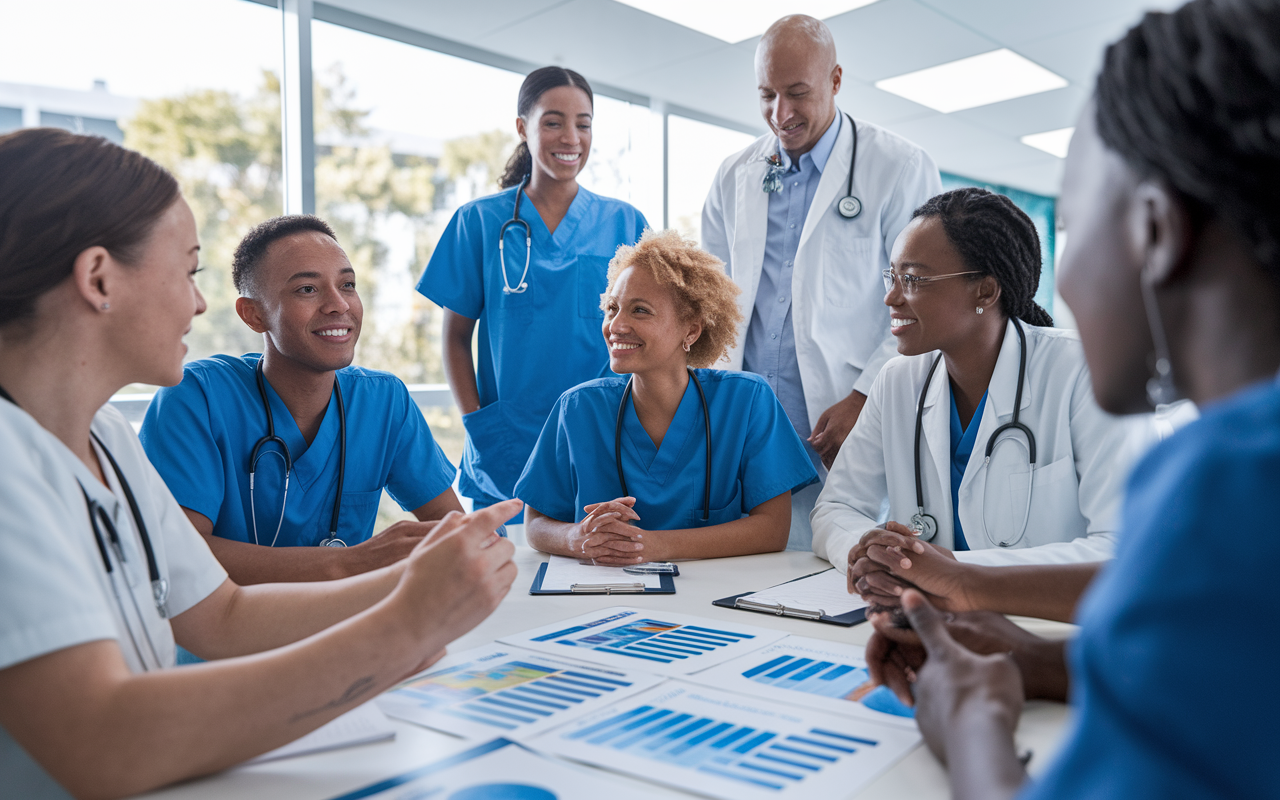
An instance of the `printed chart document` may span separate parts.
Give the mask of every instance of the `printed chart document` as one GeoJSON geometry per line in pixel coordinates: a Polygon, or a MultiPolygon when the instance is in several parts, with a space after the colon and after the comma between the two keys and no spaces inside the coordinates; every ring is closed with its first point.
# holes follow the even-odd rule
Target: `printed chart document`
{"type": "Polygon", "coordinates": [[[373,701],[362,705],[344,714],[306,735],[290,743],[249,760],[244,764],[251,764],[387,740],[394,738],[394,731],[386,716],[373,701]]]}
{"type": "Polygon", "coordinates": [[[464,752],[335,798],[341,800],[505,800],[646,800],[648,793],[620,784],[609,775],[601,774],[540,756],[507,739],[499,738],[464,752]]]}
{"type": "Polygon", "coordinates": [[[670,676],[687,674],[726,661],[784,638],[786,633],[748,625],[723,623],[699,617],[666,611],[658,612],[627,607],[612,607],[500,639],[502,643],[626,670],[638,669],[670,676]]]}
{"type": "Polygon", "coordinates": [[[542,590],[570,592],[575,584],[581,586],[633,586],[637,584],[646,589],[661,589],[661,576],[657,574],[635,575],[626,573],[622,567],[599,566],[573,558],[555,555],[550,555],[541,585],[542,590]]]}
{"type": "Polygon", "coordinates": [[[791,612],[802,612],[829,617],[838,617],[868,605],[858,596],[847,593],[847,577],[834,568],[820,573],[785,583],[738,598],[738,607],[756,610],[791,612]]]}
{"type": "Polygon", "coordinates": [[[560,659],[495,643],[448,656],[427,670],[376,699],[383,712],[396,718],[466,738],[488,738],[498,735],[516,739],[534,735],[660,683],[663,678],[640,672],[608,669],[560,659]]]}
{"type": "Polygon", "coordinates": [[[687,684],[677,679],[538,737],[530,745],[546,752],[724,800],[757,800],[761,798],[811,798],[852,796],[914,748],[921,740],[917,731],[824,713],[687,684]]]}
{"type": "Polygon", "coordinates": [[[901,703],[888,688],[871,684],[864,657],[864,647],[805,637],[789,636],[781,641],[754,652],[687,677],[690,682],[785,703],[802,705],[822,711],[864,718],[915,729],[913,709],[901,703]]]}

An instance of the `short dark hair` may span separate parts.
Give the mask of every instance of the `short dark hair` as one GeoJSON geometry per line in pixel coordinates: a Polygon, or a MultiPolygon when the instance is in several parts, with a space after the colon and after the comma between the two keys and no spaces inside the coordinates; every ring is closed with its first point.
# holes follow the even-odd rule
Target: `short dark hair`
{"type": "Polygon", "coordinates": [[[1170,13],[1151,12],[1108,49],[1096,85],[1096,122],[1100,139],[1139,175],[1166,181],[1185,202],[1195,222],[1217,217],[1235,229],[1272,280],[1280,283],[1280,81],[1280,61],[1276,57],[1276,44],[1280,37],[1280,6],[1266,0],[1195,0],[1170,13]]]}
{"type": "Polygon", "coordinates": [[[337,238],[331,227],[322,219],[314,215],[283,215],[269,219],[250,230],[236,247],[232,263],[232,277],[235,288],[243,296],[252,296],[254,288],[254,275],[263,257],[271,244],[296,233],[312,231],[327,235],[336,242],[337,238]]]}
{"type": "Polygon", "coordinates": [[[1001,288],[1001,308],[1007,317],[1016,317],[1031,325],[1050,327],[1054,324],[1049,313],[1035,302],[1042,266],[1039,235],[1032,220],[1006,196],[975,187],[966,187],[942,193],[932,198],[914,211],[912,218],[924,217],[939,218],[948,240],[960,256],[967,270],[993,276],[1001,288]]]}
{"type": "Polygon", "coordinates": [[[99,137],[79,135],[51,128],[35,128],[0,136],[0,327],[32,315],[37,299],[71,274],[78,254],[91,247],[102,246],[115,258],[127,264],[137,261],[157,222],[180,197],[179,185],[172,175],[149,158],[99,137]]]}

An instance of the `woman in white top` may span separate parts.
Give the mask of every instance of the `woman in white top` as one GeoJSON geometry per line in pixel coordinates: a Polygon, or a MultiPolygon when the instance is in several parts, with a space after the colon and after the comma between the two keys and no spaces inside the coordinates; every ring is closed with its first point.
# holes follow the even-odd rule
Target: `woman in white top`
{"type": "Polygon", "coordinates": [[[1118,454],[1125,436],[1122,427],[1096,405],[1079,339],[1073,332],[1052,329],[1050,316],[1034,302],[1041,266],[1040,242],[1032,221],[1006,197],[973,187],[940,194],[917,210],[895,245],[891,269],[885,271],[886,299],[900,356],[888,362],[873,384],[863,413],[841,450],[811,516],[815,552],[850,574],[850,587],[872,602],[892,602],[910,582],[941,595],[963,595],[984,580],[984,566],[1102,561],[1112,556],[1114,524],[1124,477],[1118,454]],[[877,525],[887,497],[889,523],[877,525]]]}
{"type": "Polygon", "coordinates": [[[182,377],[183,335],[205,304],[193,281],[198,249],[194,219],[172,176],[150,160],[105,141],[47,129],[31,129],[0,137],[0,452],[5,461],[0,483],[0,768],[6,797],[118,797],[221,769],[288,742],[358,705],[439,656],[448,642],[483,620],[506,592],[515,574],[511,547],[492,530],[520,507],[512,501],[471,517],[447,517],[403,563],[343,581],[239,587],[231,582],[149,464],[129,424],[105,401],[132,381],[172,386],[182,377]],[[214,662],[173,670],[175,642],[214,662]]]}

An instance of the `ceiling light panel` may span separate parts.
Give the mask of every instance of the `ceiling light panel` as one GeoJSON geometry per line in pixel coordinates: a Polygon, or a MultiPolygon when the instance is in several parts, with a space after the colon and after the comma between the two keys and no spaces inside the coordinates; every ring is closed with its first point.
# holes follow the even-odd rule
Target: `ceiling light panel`
{"type": "Polygon", "coordinates": [[[1066,158],[1070,141],[1075,129],[1073,126],[1049,131],[1021,136],[1020,141],[1024,144],[1060,158],[1066,158]]]}
{"type": "Polygon", "coordinates": [[[1066,79],[1007,49],[1004,48],[876,82],[875,87],[944,113],[950,113],[1065,87],[1069,84],[1066,79]]]}
{"type": "MultiPolygon", "coordinates": [[[[776,0],[735,0],[731,3],[720,0],[617,0],[618,2],[730,43],[737,43],[763,34],[771,24],[783,15],[776,0]]],[[[792,0],[786,4],[786,14],[806,14],[822,20],[877,2],[875,0],[792,0]]]]}

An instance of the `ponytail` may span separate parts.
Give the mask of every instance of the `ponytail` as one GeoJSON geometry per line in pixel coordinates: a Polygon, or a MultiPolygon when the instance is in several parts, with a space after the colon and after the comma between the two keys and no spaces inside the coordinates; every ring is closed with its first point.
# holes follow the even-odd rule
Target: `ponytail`
{"type": "MultiPolygon", "coordinates": [[[[538,101],[546,91],[563,86],[570,86],[580,89],[586,93],[589,99],[593,104],[594,97],[591,87],[583,76],[575,71],[557,66],[547,66],[533,71],[525,78],[518,95],[517,112],[519,117],[527,121],[538,101]]],[[[532,156],[527,143],[521,141],[506,165],[498,183],[504,189],[520,184],[533,170],[532,156]]]]}

